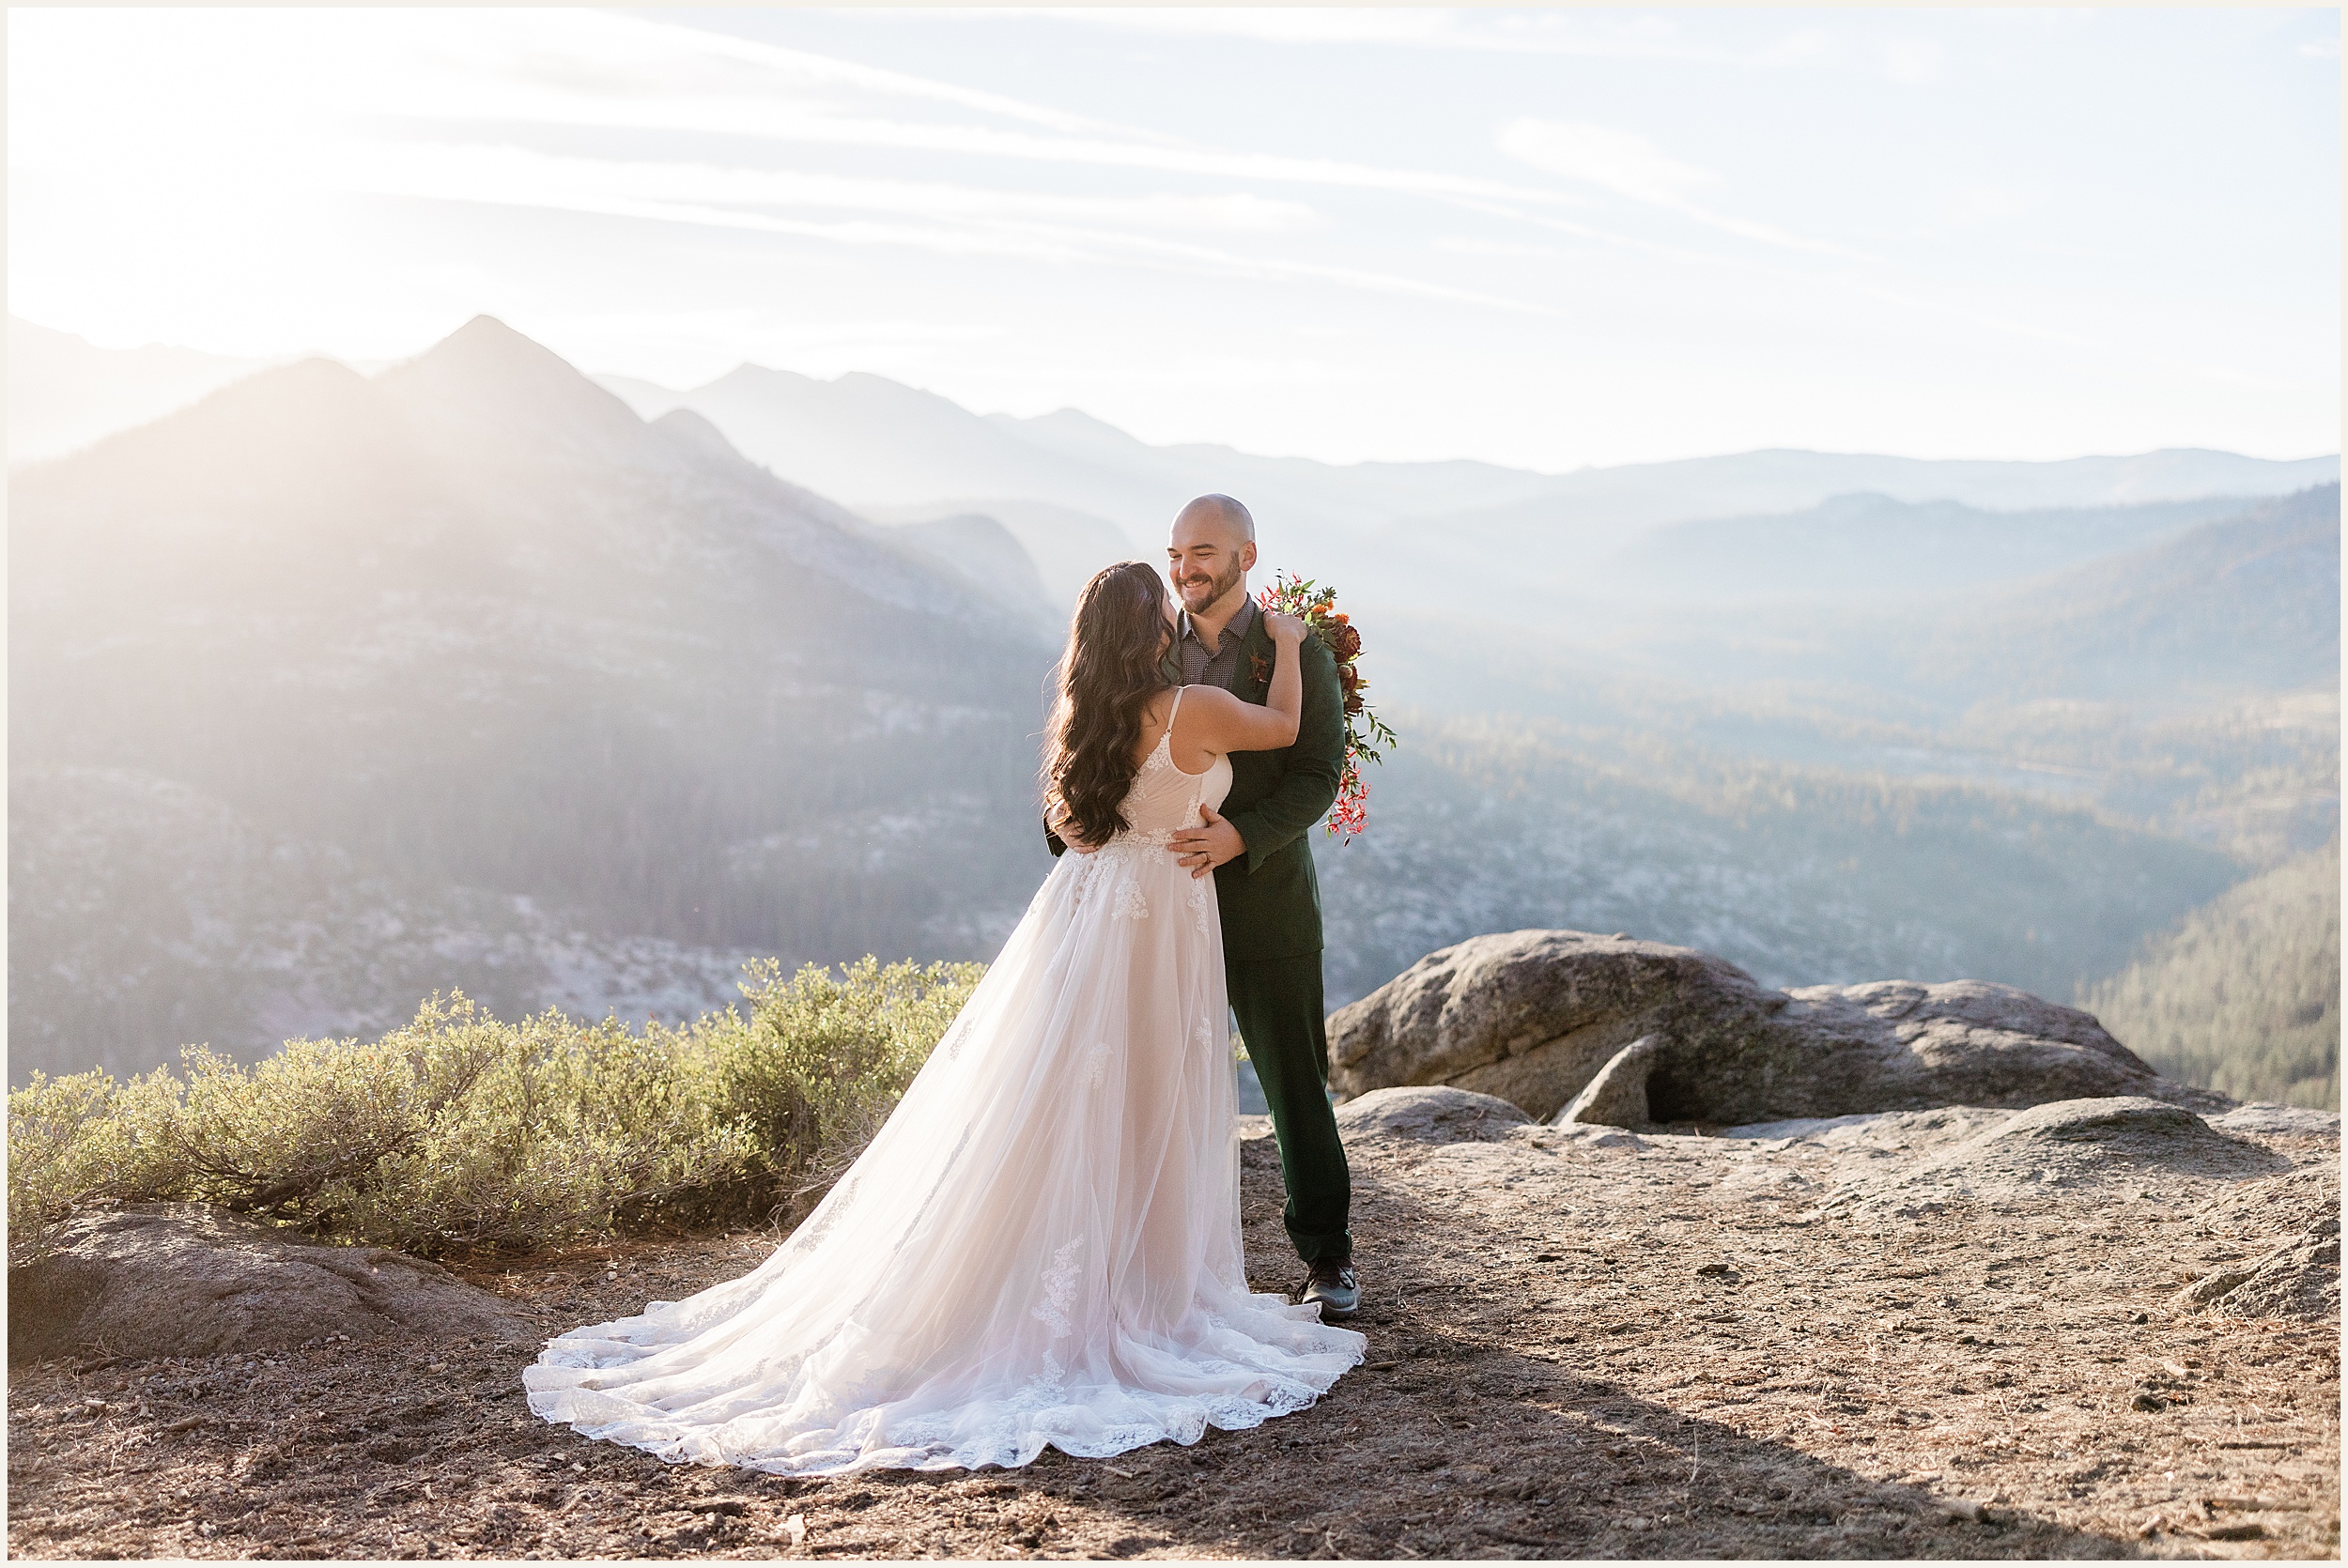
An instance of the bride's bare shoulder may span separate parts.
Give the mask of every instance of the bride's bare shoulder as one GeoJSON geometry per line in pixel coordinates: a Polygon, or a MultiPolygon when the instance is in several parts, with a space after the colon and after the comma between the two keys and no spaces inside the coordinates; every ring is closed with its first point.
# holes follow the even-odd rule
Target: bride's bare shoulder
{"type": "Polygon", "coordinates": [[[1238,703],[1242,700],[1224,688],[1212,684],[1200,684],[1183,687],[1182,710],[1177,720],[1190,716],[1194,710],[1202,713],[1213,711],[1238,703]]]}
{"type": "Polygon", "coordinates": [[[1196,726],[1214,724],[1218,718],[1233,714],[1247,706],[1242,699],[1220,687],[1203,684],[1184,687],[1182,703],[1173,721],[1181,733],[1188,734],[1196,726]]]}
{"type": "Polygon", "coordinates": [[[1216,685],[1200,684],[1184,687],[1182,702],[1171,720],[1170,741],[1178,755],[1178,764],[1194,773],[1210,762],[1213,755],[1230,750],[1233,727],[1247,706],[1242,699],[1216,685]]]}
{"type": "Polygon", "coordinates": [[[1143,704],[1140,715],[1139,734],[1135,745],[1135,760],[1137,766],[1144,761],[1166,734],[1170,717],[1178,717],[1174,706],[1175,693],[1179,688],[1169,687],[1151,697],[1143,704]]]}

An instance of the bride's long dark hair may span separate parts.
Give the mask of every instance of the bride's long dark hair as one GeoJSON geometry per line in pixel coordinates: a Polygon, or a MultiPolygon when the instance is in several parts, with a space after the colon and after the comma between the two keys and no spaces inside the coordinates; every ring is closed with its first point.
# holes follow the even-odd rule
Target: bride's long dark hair
{"type": "Polygon", "coordinates": [[[1044,771],[1046,809],[1085,843],[1100,845],[1129,825],[1120,807],[1138,768],[1132,759],[1149,699],[1170,686],[1161,669],[1166,629],[1165,587],[1155,567],[1129,561],[1102,570],[1083,588],[1072,618],[1070,636],[1058,668],[1050,750],[1044,771]]]}

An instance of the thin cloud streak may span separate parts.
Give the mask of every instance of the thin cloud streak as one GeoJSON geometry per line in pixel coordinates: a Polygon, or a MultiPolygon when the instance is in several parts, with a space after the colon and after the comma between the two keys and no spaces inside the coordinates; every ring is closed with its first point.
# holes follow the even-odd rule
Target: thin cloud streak
{"type": "Polygon", "coordinates": [[[1305,233],[1326,226],[1321,214],[1306,206],[1238,192],[1190,195],[1163,192],[1134,196],[1068,195],[933,181],[917,181],[642,159],[605,160],[563,155],[506,146],[378,141],[348,144],[328,177],[344,189],[387,194],[476,193],[488,187],[506,193],[540,189],[562,192],[594,192],[636,199],[716,206],[837,208],[949,220],[1016,219],[1263,235],[1305,233]]]}
{"type": "Polygon", "coordinates": [[[1502,128],[1495,142],[1502,152],[1532,166],[1603,189],[1630,200],[1666,210],[1719,231],[1762,243],[1848,260],[1877,260],[1835,243],[1795,236],[1774,226],[1718,212],[1691,199],[1685,192],[1717,181],[1717,177],[1675,159],[1643,136],[1613,127],[1521,118],[1502,128]]]}
{"type": "Polygon", "coordinates": [[[1493,16],[1440,8],[1114,8],[1053,9],[958,8],[952,15],[966,17],[1011,17],[1177,36],[1229,38],[1259,42],[1318,46],[1357,44],[1491,53],[1735,64],[1738,57],[1728,52],[1685,43],[1672,23],[1650,16],[1600,33],[1579,17],[1507,14],[1493,16]]]}
{"type": "MultiPolygon", "coordinates": [[[[1222,149],[925,78],[669,23],[604,16],[552,54],[529,12],[501,20],[496,33],[505,43],[531,46],[502,69],[493,53],[467,58],[472,90],[384,102],[377,112],[413,120],[518,124],[536,128],[683,132],[776,144],[939,154],[1018,162],[1135,170],[1180,177],[1396,194],[1427,199],[1652,254],[1690,258],[1685,249],[1524,211],[1524,208],[1587,208],[1587,198],[1562,190],[1440,172],[1222,149]],[[871,113],[855,104],[811,108],[775,91],[769,73],[785,85],[822,82],[882,98],[969,109],[1062,133],[1049,134],[954,121],[911,121],[871,113]],[[682,91],[673,65],[679,60],[743,69],[761,78],[756,91],[727,90],[735,84],[703,81],[682,91]],[[620,69],[641,90],[614,96],[608,72],[620,69]]],[[[1645,202],[1736,238],[1852,261],[1872,257],[1710,210],[1648,188],[1645,202]]],[[[1549,308],[1444,284],[1365,272],[1383,292],[1400,288],[1513,311],[1549,308]]],[[[963,251],[1012,243],[961,237],[926,242],[963,251]]],[[[986,198],[962,198],[974,208],[986,198]]]]}
{"type": "Polygon", "coordinates": [[[479,56],[464,61],[475,90],[462,94],[389,95],[373,105],[379,113],[420,119],[464,119],[617,130],[686,131],[781,142],[954,154],[1419,195],[1576,207],[1587,204],[1573,192],[1475,177],[1321,159],[1230,151],[1158,132],[1067,114],[1013,99],[673,24],[600,16],[582,41],[564,33],[533,41],[528,57],[517,56],[514,74],[482,76],[479,56]],[[771,81],[734,93],[703,82],[684,89],[652,68],[663,55],[773,69],[789,81],[823,81],[857,87],[879,96],[952,104],[1064,132],[1048,137],[966,123],[909,121],[875,115],[805,108],[779,96],[771,81]],[[643,90],[624,96],[610,92],[610,71],[641,81],[643,90]]]}
{"type": "MultiPolygon", "coordinates": [[[[379,161],[346,166],[339,178],[342,189],[371,194],[602,215],[796,236],[843,244],[896,246],[952,254],[985,254],[1058,264],[1099,262],[1153,265],[1166,269],[1272,280],[1331,283],[1371,293],[1414,297],[1543,316],[1562,315],[1551,307],[1508,297],[1366,269],[1232,253],[1201,244],[982,213],[974,202],[957,215],[883,202],[893,217],[931,217],[922,226],[864,219],[820,222],[754,210],[743,192],[770,189],[758,176],[740,180],[690,177],[733,175],[732,171],[643,162],[618,164],[554,158],[519,149],[445,149],[450,156],[417,161],[409,146],[378,146],[379,161]],[[744,203],[738,206],[710,200],[715,193],[744,203]]],[[[859,193],[870,202],[879,182],[828,181],[830,198],[807,205],[855,206],[859,193]]]]}
{"type": "Polygon", "coordinates": [[[965,124],[946,124],[794,112],[765,101],[700,100],[667,102],[657,107],[579,102],[470,107],[461,118],[578,129],[682,131],[796,144],[936,153],[1398,193],[1443,199],[1481,199],[1569,207],[1586,207],[1586,200],[1568,192],[1437,172],[1387,168],[1340,161],[1220,151],[1211,148],[1034,135],[965,124]]]}

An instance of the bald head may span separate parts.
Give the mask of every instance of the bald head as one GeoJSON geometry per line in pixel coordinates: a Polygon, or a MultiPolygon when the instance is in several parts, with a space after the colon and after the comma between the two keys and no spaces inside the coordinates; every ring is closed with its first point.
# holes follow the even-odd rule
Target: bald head
{"type": "Polygon", "coordinates": [[[1208,494],[1197,498],[1186,504],[1175,520],[1174,531],[1178,536],[1184,531],[1186,525],[1216,529],[1222,531],[1228,543],[1234,548],[1243,544],[1252,544],[1256,537],[1252,515],[1244,505],[1233,498],[1219,494],[1208,494]]]}

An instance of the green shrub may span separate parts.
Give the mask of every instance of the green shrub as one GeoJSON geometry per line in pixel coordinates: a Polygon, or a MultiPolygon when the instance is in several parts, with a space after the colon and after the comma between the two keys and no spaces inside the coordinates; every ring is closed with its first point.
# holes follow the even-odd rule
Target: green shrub
{"type": "Polygon", "coordinates": [[[8,1222],[12,1253],[37,1253],[47,1245],[56,1227],[81,1205],[138,1194],[153,1185],[154,1170],[131,1139],[129,1128],[115,1113],[123,1088],[102,1070],[53,1079],[35,1071],[28,1086],[8,1095],[8,1222]]]}
{"type": "Polygon", "coordinates": [[[742,987],[749,1012],[709,1014],[675,1048],[701,1083],[703,1096],[721,1120],[746,1130],[751,1149],[735,1190],[713,1183],[680,1206],[711,1215],[804,1208],[876,1133],[985,970],[981,963],[895,964],[885,968],[869,956],[845,968],[840,979],[811,965],[786,980],[773,960],[747,964],[742,987]]]}
{"type": "Polygon", "coordinates": [[[522,1250],[622,1230],[784,1217],[829,1182],[877,1130],[984,971],[981,964],[883,965],[869,957],[835,975],[811,965],[786,979],[771,960],[746,969],[746,1012],[718,1011],[680,1028],[575,1022],[553,1011],[512,1024],[495,1020],[460,994],[428,1000],[409,1025],[374,1042],[296,1040],[251,1069],[201,1047],[184,1052],[182,1073],[162,1069],[120,1085],[101,1071],[33,1083],[9,1096],[9,1224],[18,1259],[39,1253],[76,1207],[112,1201],[179,1199],[209,1203],[324,1235],[433,1253],[522,1250]]]}

